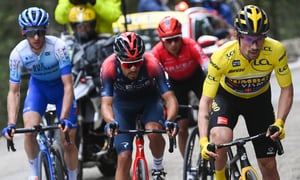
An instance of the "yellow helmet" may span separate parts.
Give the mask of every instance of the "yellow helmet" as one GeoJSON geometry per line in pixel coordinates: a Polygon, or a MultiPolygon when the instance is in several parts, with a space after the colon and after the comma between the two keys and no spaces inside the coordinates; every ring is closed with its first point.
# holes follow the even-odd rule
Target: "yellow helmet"
{"type": "Polygon", "coordinates": [[[77,5],[72,8],[71,9],[69,15],[69,22],[72,23],[80,23],[88,21],[94,21],[96,18],[96,14],[94,10],[90,8],[85,6],[86,5],[77,5]]]}
{"type": "Polygon", "coordinates": [[[239,33],[243,34],[256,35],[265,35],[269,31],[270,25],[268,17],[264,10],[254,5],[247,5],[240,10],[235,19],[235,27],[239,33]]]}

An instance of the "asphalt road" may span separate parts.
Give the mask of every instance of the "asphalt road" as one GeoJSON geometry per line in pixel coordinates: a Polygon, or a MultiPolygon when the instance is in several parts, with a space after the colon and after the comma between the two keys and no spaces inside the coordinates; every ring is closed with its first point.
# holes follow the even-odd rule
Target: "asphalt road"
{"type": "MultiPolygon", "coordinates": [[[[277,157],[278,163],[278,168],[282,180],[293,180],[300,179],[300,155],[299,151],[300,147],[300,120],[299,122],[300,112],[299,110],[300,106],[300,62],[299,60],[291,64],[291,70],[292,68],[295,96],[294,103],[285,127],[286,137],[282,142],[285,150],[285,154],[277,157]]],[[[0,167],[0,180],[26,180],[29,174],[28,165],[23,147],[23,135],[16,135],[15,139],[15,143],[17,150],[16,152],[7,152],[5,139],[1,138],[0,141],[0,152],[1,156],[0,167]]],[[[172,154],[168,153],[166,148],[164,160],[165,170],[168,172],[166,180],[182,180],[182,167],[183,161],[177,148],[172,154]]],[[[91,168],[87,169],[84,169],[84,180],[112,180],[115,178],[106,178],[101,175],[97,168],[91,168]]],[[[242,118],[241,118],[235,130],[235,137],[242,137],[247,136],[242,118]]],[[[279,88],[273,83],[275,82],[274,77],[271,79],[273,91],[272,97],[275,109],[277,108],[277,99],[279,96],[279,88]]],[[[256,161],[253,155],[253,151],[251,143],[247,145],[247,151],[249,155],[251,163],[258,169],[257,166],[256,161]]],[[[148,147],[145,151],[149,166],[150,168],[152,165],[152,159],[148,147]]],[[[145,141],[147,147],[147,141],[145,141]]]]}

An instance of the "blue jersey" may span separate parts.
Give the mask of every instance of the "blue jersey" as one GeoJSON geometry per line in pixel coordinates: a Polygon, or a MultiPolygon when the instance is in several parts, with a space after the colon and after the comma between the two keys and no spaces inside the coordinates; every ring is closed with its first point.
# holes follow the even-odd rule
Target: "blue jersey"
{"type": "MultiPolygon", "coordinates": [[[[38,112],[41,116],[44,114],[47,104],[55,104],[56,108],[57,116],[60,117],[63,103],[64,90],[64,86],[61,77],[62,75],[71,74],[71,62],[68,53],[67,49],[64,42],[58,38],[53,36],[45,36],[45,43],[43,49],[39,55],[35,54],[31,49],[28,40],[24,40],[19,43],[12,51],[9,58],[10,78],[10,83],[20,83],[22,70],[23,68],[29,72],[31,76],[29,83],[29,86],[26,98],[24,104],[23,113],[30,111],[38,112]]],[[[69,119],[72,123],[76,123],[77,117],[77,112],[75,98],[71,108],[69,119]]]]}
{"type": "Polygon", "coordinates": [[[63,41],[56,37],[52,36],[45,36],[45,44],[41,53],[37,55],[32,51],[30,46],[27,40],[21,41],[12,51],[10,55],[9,61],[10,75],[10,82],[17,83],[21,82],[21,76],[22,68],[25,68],[31,75],[35,79],[41,81],[48,81],[60,80],[61,75],[67,74],[71,74],[71,64],[67,49],[63,41]]]}

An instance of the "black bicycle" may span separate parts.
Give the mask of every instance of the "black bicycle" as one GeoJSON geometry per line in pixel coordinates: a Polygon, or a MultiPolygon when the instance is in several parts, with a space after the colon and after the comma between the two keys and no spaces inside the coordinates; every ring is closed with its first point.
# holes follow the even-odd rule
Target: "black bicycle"
{"type": "MultiPolygon", "coordinates": [[[[19,128],[15,129],[15,134],[22,133],[27,133],[31,132],[37,133],[37,141],[39,146],[38,161],[38,180],[68,180],[67,169],[64,162],[63,157],[61,153],[60,146],[57,142],[56,144],[53,136],[50,135],[53,133],[44,133],[46,132],[53,131],[59,129],[58,124],[48,125],[47,126],[39,125],[29,128],[19,128]]],[[[12,150],[13,152],[17,150],[14,145],[13,140],[7,140],[7,145],[8,151],[12,150]]],[[[70,143],[69,135],[65,133],[67,142],[70,143]]]]}
{"type": "MultiPolygon", "coordinates": [[[[248,158],[247,153],[245,148],[245,144],[250,141],[260,138],[265,137],[267,133],[261,133],[256,135],[248,137],[234,139],[232,142],[217,145],[211,144],[209,146],[209,151],[214,151],[221,148],[228,147],[228,160],[226,170],[227,179],[240,180],[258,180],[259,177],[257,172],[251,164],[248,158]],[[233,150],[232,146],[236,146],[236,151],[233,150]],[[237,164],[239,160],[240,164],[237,164]]],[[[199,132],[198,127],[194,127],[188,139],[186,149],[186,153],[184,159],[184,180],[194,180],[198,179],[205,180],[213,180],[215,171],[214,166],[214,159],[211,158],[209,161],[202,158],[200,149],[199,140],[199,132]]],[[[277,139],[276,142],[278,152],[277,152],[280,156],[284,153],[282,145],[279,139],[277,139]]],[[[279,130],[275,126],[272,126],[268,129],[273,133],[279,130]]]]}

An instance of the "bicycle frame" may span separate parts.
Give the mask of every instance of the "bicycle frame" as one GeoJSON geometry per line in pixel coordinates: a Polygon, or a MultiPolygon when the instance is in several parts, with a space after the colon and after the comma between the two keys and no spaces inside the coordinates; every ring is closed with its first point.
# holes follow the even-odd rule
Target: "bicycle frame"
{"type": "MultiPolygon", "coordinates": [[[[39,149],[38,157],[40,158],[40,156],[45,155],[45,157],[47,161],[47,168],[49,168],[48,174],[50,179],[48,180],[57,180],[55,179],[61,180],[61,178],[60,177],[56,178],[57,172],[55,171],[59,169],[58,167],[56,170],[56,161],[54,156],[56,156],[56,158],[58,158],[61,168],[65,169],[60,155],[58,151],[55,150],[54,143],[54,138],[49,134],[52,134],[48,132],[46,136],[45,131],[49,131],[58,129],[59,128],[57,124],[56,125],[52,125],[44,126],[38,125],[31,128],[19,128],[15,129],[15,134],[20,133],[30,133],[37,132],[37,136],[36,138],[38,143],[39,149]]],[[[8,140],[7,142],[8,144],[8,148],[13,150],[11,151],[15,151],[14,144],[12,140],[8,140]]],[[[63,174],[60,175],[66,174],[65,170],[63,174]]],[[[39,167],[39,172],[41,169],[41,167],[39,167]]]]}
{"type": "MultiPolygon", "coordinates": [[[[152,133],[166,133],[166,130],[148,129],[144,130],[142,126],[139,118],[137,118],[137,129],[131,130],[117,130],[118,134],[135,134],[135,143],[136,151],[135,158],[133,162],[132,175],[132,180],[149,180],[148,166],[144,151],[144,139],[143,135],[145,134],[152,133]],[[140,170],[142,170],[143,177],[140,178],[138,172],[139,174],[140,170]],[[141,162],[142,164],[139,163],[141,162]]],[[[176,139],[175,137],[171,138],[169,136],[169,152],[173,152],[173,148],[176,147],[176,139]]],[[[110,139],[109,142],[109,148],[111,148],[112,139],[110,139]]]]}
{"type": "Polygon", "coordinates": [[[144,149],[144,139],[142,134],[138,133],[136,136],[135,143],[136,151],[135,158],[133,164],[132,179],[134,180],[138,180],[138,174],[135,172],[138,172],[138,164],[141,160],[143,162],[146,169],[145,170],[145,175],[147,180],[149,179],[148,166],[148,164],[145,156],[144,149]]]}

